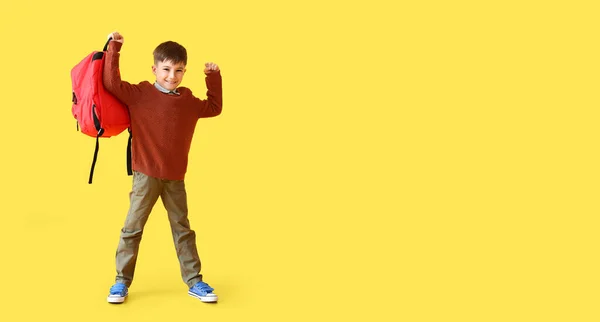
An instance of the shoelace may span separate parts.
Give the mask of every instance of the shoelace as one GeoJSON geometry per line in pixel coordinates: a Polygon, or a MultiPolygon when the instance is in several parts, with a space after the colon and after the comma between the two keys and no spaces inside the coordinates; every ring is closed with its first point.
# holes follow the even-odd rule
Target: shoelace
{"type": "Polygon", "coordinates": [[[213,291],[214,289],[207,284],[203,282],[199,282],[193,287],[203,292],[209,293],[213,291]]]}
{"type": "Polygon", "coordinates": [[[110,293],[123,293],[125,291],[126,287],[124,284],[116,284],[112,286],[110,290],[110,293]]]}

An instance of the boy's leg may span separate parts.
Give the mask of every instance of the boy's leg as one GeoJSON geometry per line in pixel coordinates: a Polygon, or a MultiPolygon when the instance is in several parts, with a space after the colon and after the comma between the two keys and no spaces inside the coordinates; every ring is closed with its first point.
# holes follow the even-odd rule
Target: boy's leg
{"type": "Polygon", "coordinates": [[[187,197],[185,188],[185,184],[183,180],[166,181],[161,195],[162,201],[167,211],[175,246],[180,264],[181,275],[185,283],[190,287],[202,280],[202,275],[200,274],[201,264],[198,254],[196,244],[196,237],[195,232],[191,230],[188,218],[187,197]]]}
{"type": "Polygon", "coordinates": [[[121,231],[120,239],[116,255],[116,272],[117,270],[116,282],[125,284],[129,287],[132,283],[138,252],[140,242],[142,237],[143,229],[148,219],[148,217],[162,190],[162,181],[139,172],[134,172],[133,179],[133,186],[130,195],[130,208],[125,221],[125,224],[121,231]]]}

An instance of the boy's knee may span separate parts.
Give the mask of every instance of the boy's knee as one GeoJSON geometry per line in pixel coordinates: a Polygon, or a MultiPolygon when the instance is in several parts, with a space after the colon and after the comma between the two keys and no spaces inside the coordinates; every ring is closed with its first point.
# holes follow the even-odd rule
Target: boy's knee
{"type": "Polygon", "coordinates": [[[122,228],[121,231],[121,237],[124,239],[130,238],[128,239],[135,238],[141,238],[143,231],[144,230],[138,229],[134,229],[122,228]]]}

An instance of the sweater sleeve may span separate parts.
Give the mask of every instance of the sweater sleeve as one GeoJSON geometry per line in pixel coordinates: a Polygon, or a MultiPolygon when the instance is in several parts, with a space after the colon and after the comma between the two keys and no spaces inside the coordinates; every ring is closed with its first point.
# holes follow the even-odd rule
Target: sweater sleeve
{"type": "Polygon", "coordinates": [[[105,64],[103,70],[103,84],[106,90],[112,94],[125,104],[130,105],[136,101],[140,97],[141,91],[140,87],[121,80],[119,68],[119,61],[120,51],[122,44],[121,42],[111,41],[106,55],[105,64]]]}
{"type": "Polygon", "coordinates": [[[220,71],[208,74],[205,79],[207,88],[207,100],[202,100],[195,98],[199,114],[199,118],[213,117],[221,114],[222,108],[222,80],[221,76],[220,71]]]}

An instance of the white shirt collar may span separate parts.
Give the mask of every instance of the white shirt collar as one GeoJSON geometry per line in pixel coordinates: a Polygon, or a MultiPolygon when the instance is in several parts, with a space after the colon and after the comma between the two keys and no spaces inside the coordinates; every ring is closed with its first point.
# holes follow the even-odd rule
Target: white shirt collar
{"type": "Polygon", "coordinates": [[[172,91],[170,91],[164,88],[157,82],[155,82],[154,85],[158,90],[164,93],[165,93],[173,95],[180,95],[180,93],[176,89],[172,91]]]}

